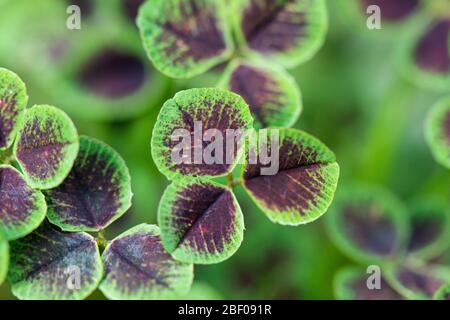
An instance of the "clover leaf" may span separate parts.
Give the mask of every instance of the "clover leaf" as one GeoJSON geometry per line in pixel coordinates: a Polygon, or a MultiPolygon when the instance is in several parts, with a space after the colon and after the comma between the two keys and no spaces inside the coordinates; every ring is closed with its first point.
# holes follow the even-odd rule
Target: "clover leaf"
{"type": "Polygon", "coordinates": [[[244,224],[241,210],[231,190],[219,184],[195,179],[196,180],[182,180],[174,182],[167,188],[161,200],[158,215],[158,219],[161,230],[162,242],[166,250],[172,254],[177,260],[199,264],[216,263],[225,260],[235,253],[241,244],[243,238],[244,224]]]}
{"type": "Polygon", "coordinates": [[[394,288],[401,294],[409,299],[431,299],[443,285],[450,284],[450,269],[441,267],[419,266],[406,266],[395,266],[391,268],[388,268],[387,277],[394,288]]]}
{"type": "Polygon", "coordinates": [[[260,131],[258,137],[260,142],[252,144],[247,151],[246,163],[242,172],[243,186],[255,202],[268,217],[271,221],[286,225],[295,225],[304,224],[315,220],[325,213],[332,201],[337,185],[339,174],[339,168],[334,153],[320,141],[307,133],[294,129],[265,129],[260,131]],[[262,175],[262,168],[266,167],[262,158],[257,154],[263,154],[261,147],[261,136],[268,136],[273,137],[273,132],[278,132],[278,145],[274,145],[271,139],[266,138],[267,148],[272,152],[278,152],[278,170],[272,174],[262,175]],[[250,158],[259,159],[253,163],[248,162],[250,158]]]}
{"type": "Polygon", "coordinates": [[[218,64],[227,60],[233,52],[233,45],[231,41],[231,33],[230,24],[227,20],[227,11],[224,1],[210,0],[156,0],[144,3],[139,12],[137,21],[145,48],[149,57],[153,62],[156,68],[166,75],[176,78],[188,78],[203,73],[218,64]]]}
{"type": "Polygon", "coordinates": [[[80,148],[72,169],[66,179],[57,187],[45,192],[48,205],[48,217],[51,222],[66,231],[98,231],[103,229],[120,217],[130,208],[132,195],[130,176],[125,163],[118,153],[104,143],[92,138],[80,136],[80,148]]]}
{"type": "Polygon", "coordinates": [[[85,233],[66,233],[55,230],[49,223],[45,222],[39,228],[29,235],[10,243],[11,257],[8,279],[11,285],[13,294],[20,299],[83,299],[93,292],[102,278],[103,270],[99,250],[93,237],[85,233]]]}
{"type": "Polygon", "coordinates": [[[295,129],[280,128],[264,129],[257,132],[251,127],[253,122],[249,108],[240,96],[222,89],[203,89],[192,89],[180,92],[165,103],[160,112],[152,136],[152,156],[157,166],[172,182],[161,199],[158,212],[162,243],[165,249],[178,261],[200,264],[218,263],[231,257],[240,246],[243,238],[244,224],[241,209],[231,189],[240,184],[272,222],[288,225],[297,225],[311,222],[325,213],[332,201],[337,185],[339,169],[335,156],[322,142],[306,133],[295,129]],[[240,179],[235,179],[232,170],[237,163],[243,163],[240,179]],[[227,174],[227,187],[211,180],[227,174]],[[245,130],[242,135],[230,134],[229,130],[245,130]],[[212,139],[207,133],[214,128],[218,134],[212,139]],[[216,155],[211,159],[202,157],[206,151],[216,155]],[[278,139],[267,141],[268,135],[278,139]],[[240,149],[247,151],[241,155],[240,149]],[[269,152],[272,157],[268,163],[269,152]],[[193,161],[199,155],[198,162],[193,161]]]}
{"type": "Polygon", "coordinates": [[[14,146],[14,153],[18,162],[23,170],[25,180],[32,187],[38,189],[48,189],[56,187],[65,179],[72,167],[78,152],[79,144],[77,131],[75,126],[69,117],[62,111],[54,107],[46,105],[39,105],[26,110],[24,114],[24,119],[14,146]]]}
{"type": "Polygon", "coordinates": [[[27,105],[28,99],[25,85],[19,77],[14,73],[6,69],[0,68],[0,152],[10,147],[20,126],[21,116],[27,105]]]}
{"type": "Polygon", "coordinates": [[[102,256],[105,267],[105,276],[99,288],[109,299],[167,299],[181,296],[189,292],[193,279],[193,265],[174,260],[164,249],[161,243],[159,228],[153,225],[141,224],[127,231],[111,241],[102,256]]]}
{"type": "Polygon", "coordinates": [[[347,267],[338,272],[335,277],[334,283],[336,298],[343,300],[401,300],[404,298],[392,288],[386,280],[382,276],[380,283],[380,289],[368,289],[367,282],[368,275],[361,267],[347,267]]]}
{"type": "Polygon", "coordinates": [[[11,240],[19,238],[26,235],[38,227],[45,217],[47,206],[43,195],[39,190],[35,190],[29,187],[25,181],[21,173],[13,167],[8,165],[0,165],[0,233],[3,233],[7,240],[11,240]]]}
{"type": "Polygon", "coordinates": [[[284,70],[278,66],[267,62],[258,62],[236,61],[230,64],[223,77],[221,85],[243,97],[249,106],[253,117],[255,120],[254,128],[277,127],[289,127],[296,122],[301,112],[302,108],[300,91],[294,79],[284,70]]]}
{"type": "Polygon", "coordinates": [[[234,150],[227,153],[227,143],[223,143],[217,149],[215,145],[224,141],[227,130],[243,131],[252,128],[253,121],[248,107],[244,100],[239,96],[226,90],[211,88],[191,89],[179,92],[171,99],[166,102],[161,109],[153,131],[151,145],[153,158],[159,170],[171,180],[187,176],[201,176],[205,177],[222,176],[231,172],[243,150],[242,146],[234,141],[230,141],[236,144],[234,150]],[[220,157],[219,161],[214,161],[210,164],[204,161],[204,157],[209,155],[213,158],[220,157]],[[205,142],[203,137],[211,132],[210,143],[205,142]],[[222,139],[216,135],[221,134],[222,139]]]}
{"type": "Polygon", "coordinates": [[[330,237],[341,250],[360,263],[376,263],[380,269],[381,283],[381,290],[369,290],[367,286],[369,275],[358,268],[351,268],[345,269],[337,274],[335,280],[336,297],[343,299],[396,299],[400,298],[413,299],[430,299],[439,295],[438,289],[450,283],[450,268],[437,264],[433,259],[444,253],[448,248],[448,222],[450,218],[448,214],[448,208],[435,199],[425,197],[413,201],[408,211],[398,199],[389,192],[378,187],[366,186],[355,184],[341,190],[327,220],[330,237]]]}
{"type": "Polygon", "coordinates": [[[289,68],[294,67],[310,59],[319,49],[323,44],[328,26],[328,20],[325,1],[321,0],[233,0],[233,9],[237,14],[233,15],[233,20],[239,43],[250,55],[261,55],[289,68]]]}
{"type": "Polygon", "coordinates": [[[411,233],[408,246],[408,253],[417,257],[427,260],[434,258],[441,254],[450,247],[450,208],[442,202],[436,199],[424,198],[413,202],[410,209],[410,215],[411,233]]]}
{"type": "Polygon", "coordinates": [[[328,25],[328,19],[324,0],[217,0],[158,0],[145,3],[140,8],[137,23],[140,30],[142,41],[149,57],[157,69],[172,78],[188,78],[201,74],[218,65],[229,60],[235,56],[258,57],[268,58],[285,67],[293,67],[310,59],[323,44],[328,25]],[[237,38],[234,43],[231,34],[233,28],[237,38]]]}
{"type": "Polygon", "coordinates": [[[329,232],[337,246],[350,257],[358,261],[373,262],[385,261],[391,259],[395,260],[404,255],[406,246],[409,236],[409,223],[406,209],[397,198],[386,190],[375,187],[356,185],[340,191],[327,219],[329,232]]]}

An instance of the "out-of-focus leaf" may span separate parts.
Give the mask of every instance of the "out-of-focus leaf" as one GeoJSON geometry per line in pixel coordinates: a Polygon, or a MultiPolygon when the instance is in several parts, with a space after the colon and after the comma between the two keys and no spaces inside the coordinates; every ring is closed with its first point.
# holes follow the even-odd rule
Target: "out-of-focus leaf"
{"type": "Polygon", "coordinates": [[[357,260],[371,263],[381,261],[394,261],[402,258],[407,245],[410,230],[407,212],[403,205],[394,196],[384,189],[358,185],[339,190],[339,194],[327,217],[327,224],[331,238],[340,249],[349,256],[357,260]]]}
{"type": "Polygon", "coordinates": [[[446,168],[450,169],[450,97],[441,101],[432,108],[428,116],[425,134],[435,160],[446,168]]]}
{"type": "Polygon", "coordinates": [[[408,253],[426,260],[437,257],[450,247],[450,210],[445,204],[440,202],[436,199],[422,199],[414,202],[411,206],[410,210],[411,230],[411,234],[408,247],[408,253]]]}
{"type": "Polygon", "coordinates": [[[310,59],[321,47],[324,42],[328,26],[328,18],[325,0],[231,0],[234,6],[232,15],[238,39],[243,48],[251,54],[257,54],[287,67],[294,67],[310,59]]]}
{"type": "Polygon", "coordinates": [[[369,284],[372,285],[372,283],[368,284],[368,280],[371,274],[366,272],[362,269],[357,267],[351,267],[340,270],[335,277],[335,294],[337,299],[346,300],[401,300],[404,298],[394,290],[382,276],[380,280],[380,288],[369,288],[369,284]]]}

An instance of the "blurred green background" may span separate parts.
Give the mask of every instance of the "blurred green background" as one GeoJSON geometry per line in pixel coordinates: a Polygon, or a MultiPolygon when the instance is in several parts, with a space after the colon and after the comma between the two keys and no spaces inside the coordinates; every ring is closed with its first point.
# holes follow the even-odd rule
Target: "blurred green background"
{"type": "MultiPolygon", "coordinates": [[[[129,212],[110,227],[107,235],[110,239],[130,227],[143,222],[156,223],[157,204],[168,182],[157,170],[150,155],[151,132],[160,108],[165,101],[183,88],[215,86],[220,75],[217,71],[185,81],[169,79],[157,72],[145,56],[134,21],[135,9],[142,1],[136,0],[0,0],[0,66],[8,68],[20,75],[27,85],[31,104],[52,104],[66,111],[74,120],[80,132],[103,140],[115,148],[124,158],[130,169],[134,194],[133,205],[129,212]],[[82,30],[67,30],[68,4],[78,4],[82,10],[82,30]],[[109,81],[122,81],[123,92],[117,97],[102,90],[101,83],[109,81]]],[[[325,45],[312,60],[290,72],[297,80],[303,95],[304,111],[295,127],[306,131],[321,139],[336,153],[341,169],[339,187],[354,182],[380,185],[390,190],[406,203],[420,195],[431,195],[448,201],[450,197],[450,171],[436,164],[425,141],[423,132],[424,120],[430,107],[446,94],[423,89],[402,77],[398,65],[398,44],[427,19],[426,14],[418,16],[406,23],[371,31],[367,30],[364,16],[344,4],[347,0],[328,0],[330,26],[325,45]]],[[[237,254],[222,264],[195,267],[195,281],[218,297],[229,299],[333,299],[333,276],[341,267],[352,263],[337,250],[326,233],[323,219],[301,227],[286,227],[271,223],[238,187],[237,195],[244,214],[246,229],[243,244],[237,254]]],[[[0,299],[14,299],[6,283],[0,289],[0,299]]],[[[91,298],[104,298],[97,290],[91,298]]]]}

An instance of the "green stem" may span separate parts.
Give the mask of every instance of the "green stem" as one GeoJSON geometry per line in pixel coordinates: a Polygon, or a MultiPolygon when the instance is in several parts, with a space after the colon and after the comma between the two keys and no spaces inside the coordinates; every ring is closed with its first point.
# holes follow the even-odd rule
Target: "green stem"
{"type": "Polygon", "coordinates": [[[108,243],[108,242],[104,234],[104,231],[100,231],[97,233],[97,237],[95,238],[99,248],[101,254],[104,250],[105,250],[108,243]]]}

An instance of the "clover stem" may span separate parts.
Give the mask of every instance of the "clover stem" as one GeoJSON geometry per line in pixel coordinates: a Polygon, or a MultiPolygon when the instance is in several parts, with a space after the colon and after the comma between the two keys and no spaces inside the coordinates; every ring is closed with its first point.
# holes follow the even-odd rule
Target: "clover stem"
{"type": "Polygon", "coordinates": [[[108,243],[108,242],[104,234],[104,231],[102,230],[98,232],[96,237],[95,239],[98,245],[101,254],[104,250],[105,250],[108,243]]]}

